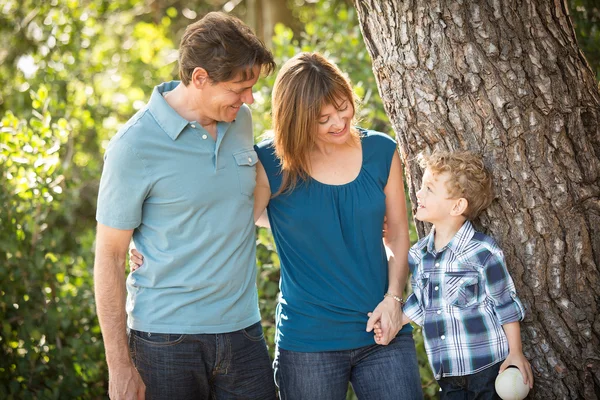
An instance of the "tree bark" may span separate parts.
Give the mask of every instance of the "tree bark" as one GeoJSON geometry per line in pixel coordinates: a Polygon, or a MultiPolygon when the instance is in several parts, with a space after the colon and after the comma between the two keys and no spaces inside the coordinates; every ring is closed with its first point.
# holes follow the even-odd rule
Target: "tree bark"
{"type": "MultiPolygon", "coordinates": [[[[530,397],[541,399],[600,399],[600,94],[593,74],[579,49],[565,2],[560,0],[454,0],[355,0],[365,41],[371,55],[380,93],[398,139],[401,156],[406,167],[411,199],[414,205],[422,173],[414,159],[419,152],[437,149],[470,149],[482,154],[495,179],[496,200],[477,222],[479,228],[495,237],[505,252],[510,271],[527,311],[522,333],[524,351],[533,366],[536,382],[530,397]]],[[[420,237],[426,233],[426,227],[416,221],[420,237]]]]}

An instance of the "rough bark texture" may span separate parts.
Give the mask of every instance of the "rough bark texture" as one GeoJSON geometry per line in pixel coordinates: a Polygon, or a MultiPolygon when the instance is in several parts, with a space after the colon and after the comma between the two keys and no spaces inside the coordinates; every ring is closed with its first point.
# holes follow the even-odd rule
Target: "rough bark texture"
{"type": "MultiPolygon", "coordinates": [[[[530,397],[541,399],[600,399],[600,94],[593,74],[578,47],[565,2],[557,0],[539,0],[437,1],[355,0],[365,41],[371,54],[380,92],[399,142],[401,155],[405,165],[413,204],[422,173],[414,159],[419,152],[437,149],[471,149],[482,154],[494,175],[497,199],[477,222],[478,227],[496,238],[505,252],[509,268],[528,313],[522,327],[524,351],[534,369],[536,384],[530,397]]],[[[426,227],[418,223],[419,236],[425,235],[426,227]]]]}

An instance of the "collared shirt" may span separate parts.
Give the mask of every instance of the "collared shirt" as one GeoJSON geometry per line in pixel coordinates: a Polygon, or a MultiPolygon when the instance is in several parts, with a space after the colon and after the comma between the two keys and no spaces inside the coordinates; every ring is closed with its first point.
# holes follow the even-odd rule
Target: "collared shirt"
{"type": "Polygon", "coordinates": [[[110,227],[125,230],[134,229],[133,239],[137,248],[145,257],[143,266],[128,276],[127,283],[128,326],[136,330],[160,333],[225,333],[245,328],[260,320],[256,287],[255,246],[255,230],[253,218],[253,192],[255,185],[257,155],[253,147],[251,111],[243,105],[233,123],[218,122],[216,141],[198,122],[185,120],[168,105],[163,95],[177,86],[180,82],[167,82],[156,87],[148,104],[126,123],[111,140],[106,151],[98,199],[97,221],[110,227]]]}
{"type": "Polygon", "coordinates": [[[506,358],[508,354],[508,343],[502,325],[524,319],[524,309],[516,294],[515,287],[505,264],[503,253],[491,237],[475,231],[471,223],[466,221],[450,242],[439,251],[435,250],[434,240],[435,228],[429,234],[414,245],[409,252],[409,265],[413,290],[404,307],[404,313],[413,321],[422,326],[428,358],[435,377],[469,375],[480,371],[506,358]]]}

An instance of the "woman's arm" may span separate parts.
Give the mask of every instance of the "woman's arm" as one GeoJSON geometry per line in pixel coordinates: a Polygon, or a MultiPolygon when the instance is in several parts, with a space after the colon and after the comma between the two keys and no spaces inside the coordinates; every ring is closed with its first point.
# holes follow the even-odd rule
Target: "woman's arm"
{"type": "Polygon", "coordinates": [[[402,173],[401,163],[398,155],[395,151],[393,158],[387,185],[384,190],[386,197],[386,211],[387,229],[384,239],[384,243],[389,251],[388,267],[389,277],[389,283],[388,292],[399,297],[403,296],[408,274],[408,253],[410,245],[406,204],[402,173]]]}
{"type": "Polygon", "coordinates": [[[256,185],[254,193],[254,219],[257,226],[260,226],[270,228],[269,222],[266,213],[266,208],[269,202],[271,195],[270,185],[265,171],[260,161],[256,165],[256,185]]]}
{"type": "Polygon", "coordinates": [[[389,283],[387,293],[394,295],[385,297],[373,312],[367,324],[367,331],[371,331],[375,323],[379,320],[382,331],[382,335],[376,343],[383,344],[388,344],[397,334],[402,327],[402,305],[394,297],[402,298],[408,275],[408,251],[410,246],[407,215],[401,164],[397,151],[393,156],[387,184],[384,190],[386,197],[386,229],[384,242],[388,250],[388,277],[389,283]]]}

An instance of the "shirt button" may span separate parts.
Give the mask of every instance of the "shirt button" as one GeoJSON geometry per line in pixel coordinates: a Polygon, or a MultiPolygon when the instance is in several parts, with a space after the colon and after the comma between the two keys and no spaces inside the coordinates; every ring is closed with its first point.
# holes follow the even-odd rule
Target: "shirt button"
{"type": "Polygon", "coordinates": [[[444,340],[445,340],[446,336],[445,338],[445,335],[441,335],[441,339],[444,340]]]}
{"type": "Polygon", "coordinates": [[[192,127],[190,128],[195,128],[197,127],[193,124],[189,125],[192,127]]]}
{"type": "Polygon", "coordinates": [[[252,158],[250,156],[248,159],[249,162],[252,162],[252,158]]]}
{"type": "Polygon", "coordinates": [[[437,314],[441,314],[441,310],[437,310],[437,314]]]}
{"type": "Polygon", "coordinates": [[[205,133],[203,136],[202,134],[202,139],[207,139],[207,135],[205,133]]]}
{"type": "Polygon", "coordinates": [[[435,266],[438,267],[440,266],[440,263],[435,263],[435,266]]]}
{"type": "Polygon", "coordinates": [[[434,289],[435,290],[437,291],[439,288],[438,286],[435,286],[434,289]]]}

